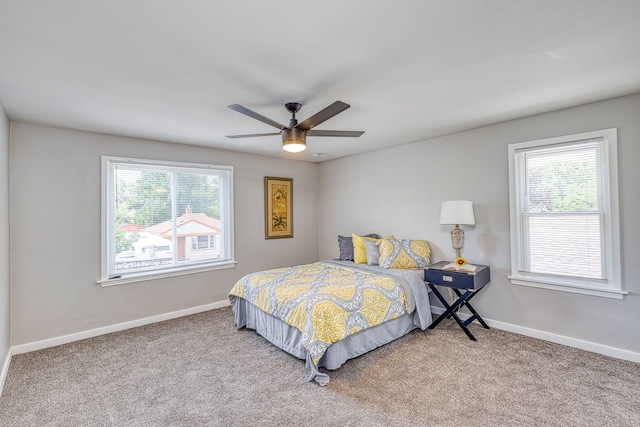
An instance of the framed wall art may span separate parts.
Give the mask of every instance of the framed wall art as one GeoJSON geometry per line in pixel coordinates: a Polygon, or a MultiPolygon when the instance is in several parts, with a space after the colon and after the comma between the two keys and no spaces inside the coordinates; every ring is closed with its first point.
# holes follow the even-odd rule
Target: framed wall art
{"type": "Polygon", "coordinates": [[[265,195],[265,239],[284,238],[293,238],[293,178],[264,177],[265,195]]]}

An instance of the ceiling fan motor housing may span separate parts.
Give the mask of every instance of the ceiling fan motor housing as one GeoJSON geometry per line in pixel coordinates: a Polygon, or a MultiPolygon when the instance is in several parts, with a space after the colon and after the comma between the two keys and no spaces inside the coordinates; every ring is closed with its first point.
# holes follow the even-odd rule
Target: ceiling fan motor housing
{"type": "Polygon", "coordinates": [[[282,134],[282,138],[283,142],[286,140],[298,140],[304,142],[306,141],[306,130],[300,129],[301,128],[292,127],[294,128],[289,128],[283,129],[282,134]]]}
{"type": "Polygon", "coordinates": [[[295,127],[290,128],[286,128],[282,130],[282,136],[283,148],[287,151],[294,152],[298,152],[303,151],[306,147],[306,132],[308,131],[295,127]]]}

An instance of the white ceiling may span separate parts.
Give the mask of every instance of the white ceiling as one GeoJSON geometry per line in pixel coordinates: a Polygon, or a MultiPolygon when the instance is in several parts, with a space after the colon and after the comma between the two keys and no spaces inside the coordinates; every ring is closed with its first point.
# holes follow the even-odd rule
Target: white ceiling
{"type": "Polygon", "coordinates": [[[105,133],[208,146],[309,161],[322,161],[640,91],[640,0],[320,0],[316,1],[272,0],[135,0],[0,0],[0,98],[10,119],[105,133]],[[282,104],[296,100],[305,104],[297,116],[301,121],[338,99],[352,106],[316,129],[365,130],[361,138],[308,137],[308,150],[297,155],[283,152],[279,136],[231,140],[224,135],[272,132],[274,128],[226,108],[236,102],[286,125],[290,116],[282,104]]]}

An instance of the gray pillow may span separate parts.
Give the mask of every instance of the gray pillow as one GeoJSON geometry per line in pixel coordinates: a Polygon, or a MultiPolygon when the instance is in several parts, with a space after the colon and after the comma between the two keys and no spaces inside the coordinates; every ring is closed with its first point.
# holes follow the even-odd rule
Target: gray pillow
{"type": "MultiPolygon", "coordinates": [[[[344,236],[338,235],[339,248],[340,260],[354,261],[354,252],[353,241],[351,236],[344,236]]],[[[370,237],[378,239],[381,238],[376,234],[369,234],[364,237],[370,237]]]]}
{"type": "Polygon", "coordinates": [[[364,240],[367,262],[368,265],[379,265],[380,251],[379,245],[377,245],[375,241],[364,240]]]}
{"type": "Polygon", "coordinates": [[[339,248],[340,260],[353,261],[354,257],[354,250],[352,238],[353,237],[349,237],[338,235],[339,248]]]}

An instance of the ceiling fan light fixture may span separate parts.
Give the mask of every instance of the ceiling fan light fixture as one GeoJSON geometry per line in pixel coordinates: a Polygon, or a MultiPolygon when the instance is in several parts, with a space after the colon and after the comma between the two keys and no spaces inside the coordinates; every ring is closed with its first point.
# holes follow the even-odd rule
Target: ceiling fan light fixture
{"type": "Polygon", "coordinates": [[[284,150],[292,153],[296,153],[304,151],[306,148],[304,141],[294,140],[283,141],[283,148],[284,150]]]}
{"type": "Polygon", "coordinates": [[[294,127],[290,129],[284,129],[282,132],[282,146],[284,150],[288,152],[297,153],[306,150],[306,131],[294,127]]]}

